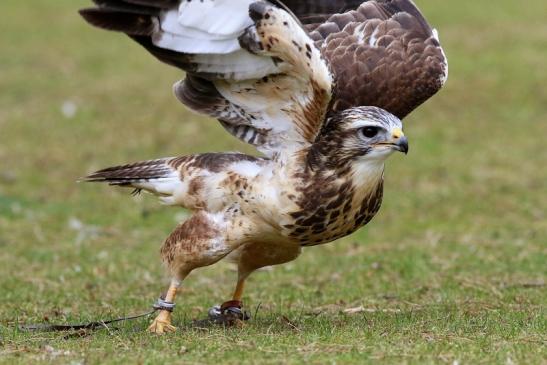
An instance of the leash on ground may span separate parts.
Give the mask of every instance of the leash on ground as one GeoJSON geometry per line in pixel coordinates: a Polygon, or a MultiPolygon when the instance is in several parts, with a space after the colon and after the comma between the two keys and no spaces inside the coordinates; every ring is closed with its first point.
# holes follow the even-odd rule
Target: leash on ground
{"type": "Polygon", "coordinates": [[[150,316],[151,315],[160,310],[165,310],[172,312],[176,304],[170,302],[166,302],[161,296],[153,306],[151,310],[145,313],[117,318],[104,321],[102,320],[85,323],[73,324],[37,324],[19,325],[18,328],[23,331],[42,332],[55,332],[79,330],[95,330],[104,328],[109,329],[108,325],[119,322],[133,320],[150,316]]]}

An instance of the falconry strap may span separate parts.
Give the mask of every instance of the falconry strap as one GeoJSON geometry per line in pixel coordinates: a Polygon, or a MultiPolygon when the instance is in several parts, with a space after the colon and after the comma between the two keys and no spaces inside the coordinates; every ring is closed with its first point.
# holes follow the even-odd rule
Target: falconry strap
{"type": "Polygon", "coordinates": [[[166,302],[163,295],[157,299],[157,300],[152,307],[152,310],[142,314],[117,318],[104,321],[102,320],[78,324],[31,324],[18,326],[19,330],[26,331],[53,332],[60,331],[85,330],[94,330],[102,328],[108,328],[108,325],[111,324],[124,321],[137,319],[150,316],[159,310],[164,310],[172,312],[176,304],[170,302],[166,302]]]}

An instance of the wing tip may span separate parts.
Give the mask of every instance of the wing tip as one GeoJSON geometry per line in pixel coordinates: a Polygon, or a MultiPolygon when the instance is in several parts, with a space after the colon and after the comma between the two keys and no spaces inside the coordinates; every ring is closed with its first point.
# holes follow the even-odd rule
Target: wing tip
{"type": "Polygon", "coordinates": [[[442,69],[443,73],[440,75],[439,79],[441,84],[441,88],[445,85],[449,75],[449,70],[448,59],[440,42],[439,32],[436,28],[432,28],[432,34],[433,38],[437,41],[439,49],[443,58],[442,63],[442,69]]]}
{"type": "Polygon", "coordinates": [[[114,31],[123,32],[130,35],[141,36],[148,36],[152,35],[155,29],[155,23],[152,16],[146,15],[123,12],[101,8],[85,8],[78,11],[80,15],[86,22],[93,26],[107,30],[114,31]]]}

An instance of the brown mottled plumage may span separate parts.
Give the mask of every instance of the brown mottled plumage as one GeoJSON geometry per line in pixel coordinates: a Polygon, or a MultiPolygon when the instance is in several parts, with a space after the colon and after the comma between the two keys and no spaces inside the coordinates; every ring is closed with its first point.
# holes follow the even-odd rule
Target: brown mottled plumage
{"type": "MultiPolygon", "coordinates": [[[[155,160],[108,168],[92,174],[86,180],[134,188],[156,194],[165,204],[185,207],[195,213],[178,226],[165,241],[160,253],[173,278],[165,299],[171,303],[182,280],[194,269],[213,264],[226,257],[238,265],[238,282],[232,300],[222,307],[220,315],[239,309],[245,279],[256,269],[295,260],[303,247],[327,243],[349,234],[368,223],[380,209],[383,193],[384,161],[395,151],[408,152],[408,144],[400,120],[441,88],[447,76],[447,63],[435,32],[410,0],[274,0],[270,1],[240,0],[95,0],[97,7],[80,11],[85,19],[95,26],[126,33],[162,61],[187,71],[186,78],[173,87],[177,98],[191,109],[215,117],[229,133],[259,149],[266,157],[256,157],[235,153],[212,153],[155,160]]],[[[156,333],[174,330],[169,311],[163,309],[149,329],[156,333]]]]}

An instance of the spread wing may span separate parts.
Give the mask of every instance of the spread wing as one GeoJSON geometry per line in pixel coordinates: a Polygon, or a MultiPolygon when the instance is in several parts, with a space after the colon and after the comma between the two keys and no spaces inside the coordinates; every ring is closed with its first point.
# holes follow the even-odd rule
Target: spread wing
{"type": "Polygon", "coordinates": [[[95,0],[96,8],[82,10],[81,14],[93,25],[126,33],[162,61],[185,70],[188,77],[175,85],[175,93],[181,102],[194,110],[217,118],[228,132],[271,156],[285,150],[292,150],[313,142],[328,114],[363,105],[381,107],[402,118],[438,91],[447,78],[447,62],[435,32],[410,0],[283,0],[273,0],[269,3],[251,0],[95,0]]]}
{"type": "Polygon", "coordinates": [[[179,100],[194,110],[217,118],[229,132],[246,142],[251,143],[268,156],[301,148],[313,142],[325,118],[331,98],[333,80],[326,61],[296,18],[284,6],[255,0],[203,0],[199,1],[181,0],[94,0],[98,7],[82,10],[81,14],[89,23],[102,28],[124,32],[142,45],[160,60],[187,71],[187,78],[175,84],[175,93],[179,100]]]}

